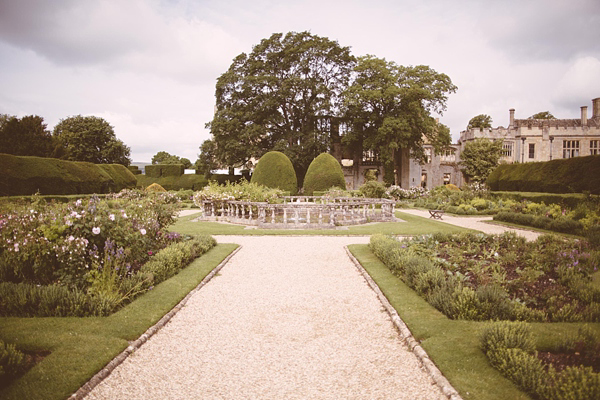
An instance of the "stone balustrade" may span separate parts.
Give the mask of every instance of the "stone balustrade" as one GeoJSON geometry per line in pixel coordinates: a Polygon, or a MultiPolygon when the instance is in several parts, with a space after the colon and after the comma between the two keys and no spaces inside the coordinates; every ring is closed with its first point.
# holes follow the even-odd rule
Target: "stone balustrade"
{"type": "Polygon", "coordinates": [[[395,202],[387,199],[371,199],[342,197],[338,198],[331,198],[316,196],[287,196],[283,198],[283,203],[272,204],[264,202],[252,202],[229,200],[203,200],[203,215],[202,220],[227,222],[253,226],[269,229],[332,229],[340,226],[364,224],[370,222],[395,221],[395,202]]]}

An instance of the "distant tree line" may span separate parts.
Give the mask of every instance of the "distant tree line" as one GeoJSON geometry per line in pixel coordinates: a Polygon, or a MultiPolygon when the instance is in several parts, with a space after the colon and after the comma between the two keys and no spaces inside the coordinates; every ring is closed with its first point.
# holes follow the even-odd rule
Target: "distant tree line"
{"type": "Polygon", "coordinates": [[[111,125],[103,119],[95,116],[83,116],[79,115],[63,119],[57,124],[52,132],[48,130],[42,117],[35,115],[31,115],[20,118],[0,113],[0,153],[24,156],[33,156],[57,158],[72,161],[84,161],[99,164],[121,164],[127,166],[131,163],[130,154],[130,148],[117,138],[111,125]]]}

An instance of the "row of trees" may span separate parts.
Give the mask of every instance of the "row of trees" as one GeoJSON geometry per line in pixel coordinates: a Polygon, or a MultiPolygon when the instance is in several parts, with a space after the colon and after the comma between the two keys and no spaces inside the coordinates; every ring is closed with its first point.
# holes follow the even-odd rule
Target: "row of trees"
{"type": "Polygon", "coordinates": [[[286,154],[292,162],[301,183],[311,161],[320,153],[328,152],[340,157],[343,148],[350,151],[353,159],[361,158],[364,151],[371,151],[392,171],[401,171],[402,150],[409,150],[413,158],[424,158],[423,145],[426,140],[440,150],[451,143],[449,129],[435,120],[431,113],[441,114],[446,108],[447,96],[456,90],[449,77],[426,66],[404,66],[372,56],[356,57],[351,54],[349,47],[342,47],[335,41],[305,32],[291,32],[285,35],[279,33],[261,41],[249,54],[243,53],[236,57],[227,71],[218,78],[216,86],[216,110],[213,120],[207,124],[213,137],[202,144],[199,162],[207,171],[222,166],[244,166],[253,158],[257,159],[268,151],[277,150],[286,154]]]}
{"type": "MultiPolygon", "coordinates": [[[[468,124],[467,129],[477,128],[482,129],[488,129],[492,128],[492,117],[486,114],[481,114],[474,117],[470,120],[468,124]]],[[[542,119],[551,120],[556,119],[553,114],[548,111],[544,111],[534,114],[527,119],[542,119]]]]}
{"type": "Polygon", "coordinates": [[[83,116],[79,115],[61,120],[50,133],[42,117],[32,115],[19,118],[15,116],[0,114],[0,153],[27,156],[52,157],[73,161],[84,161],[99,164],[113,163],[127,165],[131,164],[130,153],[130,148],[117,138],[111,125],[102,118],[91,116],[83,116]]]}

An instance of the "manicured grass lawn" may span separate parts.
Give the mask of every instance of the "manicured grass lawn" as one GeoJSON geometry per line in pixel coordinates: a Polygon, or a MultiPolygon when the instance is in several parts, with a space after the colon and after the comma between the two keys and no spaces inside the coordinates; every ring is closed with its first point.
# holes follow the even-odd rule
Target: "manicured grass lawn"
{"type": "Polygon", "coordinates": [[[285,230],[249,229],[242,225],[229,224],[203,221],[197,222],[191,221],[200,215],[191,215],[179,218],[170,230],[184,234],[198,235],[198,234],[221,235],[322,235],[353,235],[368,236],[376,233],[409,236],[444,232],[455,233],[469,231],[468,229],[401,212],[396,212],[396,216],[404,221],[400,222],[383,222],[349,227],[343,230],[332,229],[314,230],[295,230],[291,229],[285,230]]]}
{"type": "Polygon", "coordinates": [[[193,262],[178,274],[159,285],[119,311],[108,317],[70,318],[0,318],[0,338],[10,343],[16,344],[20,350],[28,352],[51,351],[48,356],[11,385],[0,391],[0,399],[65,399],[76,391],[109,362],[129,345],[129,341],[135,340],[176,305],[193,289],[226,257],[238,246],[233,244],[220,244],[193,262]]]}
{"type": "MultiPolygon", "coordinates": [[[[433,361],[464,399],[500,400],[509,399],[528,399],[528,396],[519,390],[496,370],[490,366],[487,359],[479,347],[479,332],[487,322],[480,322],[451,320],[431,306],[398,278],[369,250],[368,245],[350,245],[349,249],[364,267],[377,284],[433,361]]],[[[532,323],[531,326],[537,341],[538,350],[552,351],[570,333],[575,333],[582,324],[574,323],[532,323]]],[[[587,324],[600,333],[600,323],[587,324]]]]}

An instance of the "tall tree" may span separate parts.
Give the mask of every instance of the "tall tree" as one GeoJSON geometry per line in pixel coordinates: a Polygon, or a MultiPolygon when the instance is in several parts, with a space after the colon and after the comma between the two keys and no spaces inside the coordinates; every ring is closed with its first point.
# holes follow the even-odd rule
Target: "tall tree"
{"type": "Polygon", "coordinates": [[[31,115],[20,118],[3,114],[0,117],[0,153],[4,153],[23,156],[53,157],[55,146],[50,131],[48,131],[42,117],[31,115]]]}
{"type": "Polygon", "coordinates": [[[488,129],[492,127],[492,117],[486,114],[481,114],[471,118],[471,119],[468,124],[467,129],[479,128],[480,129],[488,129]]]}
{"type": "Polygon", "coordinates": [[[545,119],[550,120],[557,119],[548,111],[542,111],[544,112],[539,112],[528,118],[530,119],[545,119]]]}
{"type": "Polygon", "coordinates": [[[127,166],[131,163],[129,147],[124,144],[121,140],[117,139],[112,126],[102,118],[93,116],[83,116],[79,115],[61,120],[54,128],[54,137],[61,144],[65,151],[64,159],[75,161],[85,161],[99,164],[108,163],[113,163],[122,164],[127,166]]]}
{"type": "Polygon", "coordinates": [[[408,156],[421,160],[425,157],[423,147],[426,140],[438,151],[450,144],[451,137],[447,126],[438,123],[431,113],[442,114],[446,107],[447,96],[457,90],[448,76],[425,66],[406,67],[371,56],[360,57],[355,70],[355,78],[352,85],[344,92],[345,115],[348,125],[348,131],[344,138],[345,142],[352,148],[355,158],[362,156],[363,150],[373,150],[383,162],[396,171],[395,181],[398,183],[403,157],[408,156]]]}
{"type": "Polygon", "coordinates": [[[503,143],[501,140],[493,141],[486,138],[478,138],[474,140],[467,142],[460,155],[463,175],[468,179],[466,181],[485,182],[492,171],[497,167],[502,156],[502,150],[503,143]]]}
{"type": "Polygon", "coordinates": [[[216,88],[216,112],[213,120],[208,125],[213,136],[215,156],[222,164],[238,166],[271,150],[280,150],[290,158],[301,180],[312,160],[319,154],[330,149],[328,125],[318,123],[338,113],[341,93],[346,88],[355,60],[348,47],[341,47],[337,42],[305,32],[290,32],[284,36],[280,33],[274,34],[268,39],[264,39],[248,54],[243,53],[236,57],[228,70],[218,78],[216,88]]]}
{"type": "Polygon", "coordinates": [[[152,157],[151,163],[154,164],[177,164],[181,163],[181,161],[179,157],[171,154],[165,151],[160,151],[152,157]]]}

